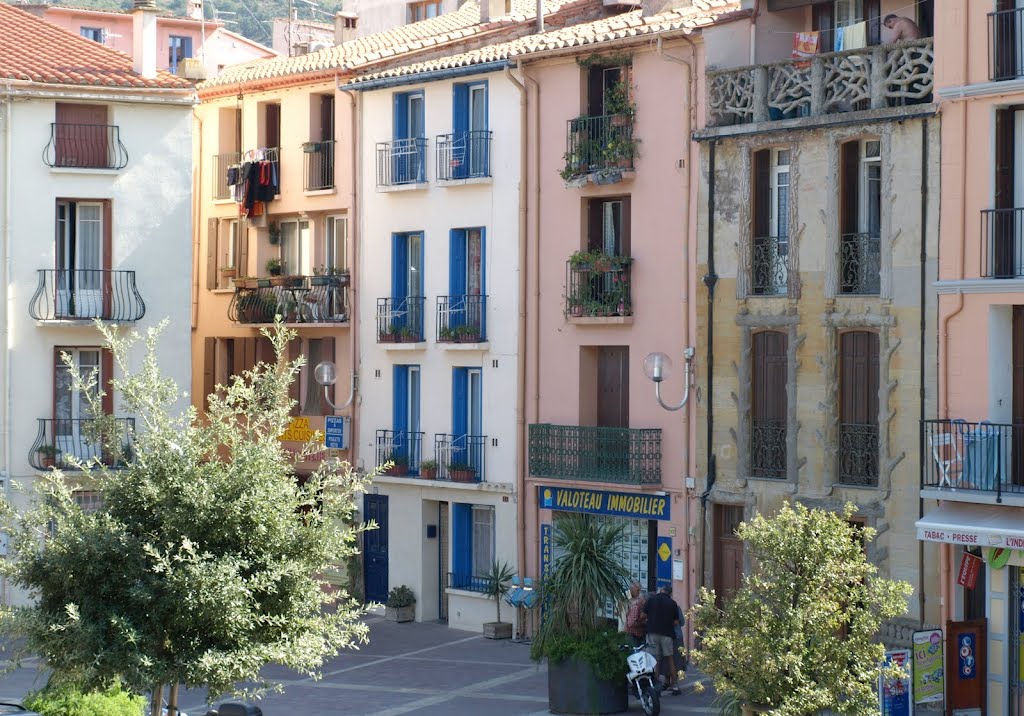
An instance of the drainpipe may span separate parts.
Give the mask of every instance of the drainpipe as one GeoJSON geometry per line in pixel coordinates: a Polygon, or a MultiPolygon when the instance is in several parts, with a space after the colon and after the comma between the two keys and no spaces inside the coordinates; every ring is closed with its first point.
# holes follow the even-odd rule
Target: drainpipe
{"type": "MultiPolygon", "coordinates": [[[[358,261],[361,232],[359,222],[362,216],[358,214],[359,158],[361,153],[362,119],[355,91],[342,88],[336,76],[336,90],[349,96],[350,105],[350,130],[352,135],[350,203],[348,213],[348,236],[351,256],[349,288],[350,320],[350,369],[351,373],[350,404],[350,415],[351,435],[349,443],[350,463],[353,467],[358,464],[357,459],[358,454],[357,423],[358,410],[354,400],[358,387],[359,357],[358,346],[360,321],[358,312],[359,306],[358,274],[360,269],[358,261]]],[[[340,145],[336,142],[335,147],[340,145]]]]}
{"type": "MultiPolygon", "coordinates": [[[[525,410],[526,394],[526,348],[527,274],[526,270],[528,233],[527,228],[527,175],[528,171],[527,152],[527,89],[513,74],[507,65],[504,70],[505,77],[517,87],[520,100],[520,173],[518,197],[519,203],[518,217],[519,225],[518,239],[519,259],[519,308],[517,326],[517,377],[518,385],[516,405],[516,445],[517,465],[515,486],[517,539],[517,570],[523,575],[526,564],[526,478],[527,466],[525,410]]],[[[523,635],[522,625],[518,625],[519,637],[523,635]]]]}
{"type": "MultiPolygon", "coordinates": [[[[191,328],[196,329],[198,321],[198,309],[200,285],[199,277],[200,261],[200,233],[203,225],[201,211],[202,207],[201,194],[202,188],[203,127],[203,122],[197,111],[197,107],[193,106],[192,111],[194,123],[197,127],[198,139],[198,165],[193,171],[192,221],[193,225],[193,259],[191,309],[191,328]]],[[[208,234],[207,241],[211,239],[208,234]]]]}
{"type": "MultiPolygon", "coordinates": [[[[927,320],[926,303],[927,220],[928,186],[928,119],[923,119],[921,130],[921,205],[920,220],[921,224],[919,281],[920,289],[919,354],[919,422],[922,431],[919,435],[919,470],[925,463],[925,453],[923,431],[925,416],[925,368],[926,324],[927,320]]],[[[920,625],[923,627],[925,621],[924,566],[924,542],[918,539],[918,601],[920,625]]],[[[924,517],[924,502],[919,493],[919,520],[924,517]]]]}
{"type": "Polygon", "coordinates": [[[756,59],[756,30],[757,18],[760,12],[760,0],[755,0],[751,17],[749,47],[750,56],[749,57],[749,64],[753,65],[757,64],[756,59]]]}
{"type": "Polygon", "coordinates": [[[705,585],[706,556],[708,545],[706,520],[707,502],[716,480],[716,457],[713,451],[713,377],[714,295],[718,277],[715,271],[714,236],[715,214],[715,176],[716,140],[712,140],[709,145],[708,204],[708,271],[703,280],[708,289],[707,306],[707,353],[706,357],[707,389],[705,398],[707,402],[706,419],[706,440],[707,470],[706,487],[700,497],[701,509],[701,568],[699,574],[699,582],[702,589],[705,585]]]}

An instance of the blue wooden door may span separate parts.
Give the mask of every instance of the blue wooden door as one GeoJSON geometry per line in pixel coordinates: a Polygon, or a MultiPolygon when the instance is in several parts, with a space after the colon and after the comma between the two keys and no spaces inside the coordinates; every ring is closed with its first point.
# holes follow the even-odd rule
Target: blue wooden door
{"type": "Polygon", "coordinates": [[[364,499],[363,519],[368,522],[373,520],[378,528],[364,532],[364,588],[366,601],[370,601],[382,603],[386,601],[388,593],[388,497],[384,495],[365,494],[364,499]]]}

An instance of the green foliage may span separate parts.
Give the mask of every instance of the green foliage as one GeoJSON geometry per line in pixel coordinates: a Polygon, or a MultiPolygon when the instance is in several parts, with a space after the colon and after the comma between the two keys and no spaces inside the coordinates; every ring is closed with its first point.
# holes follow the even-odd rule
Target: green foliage
{"type": "Polygon", "coordinates": [[[71,685],[50,686],[40,691],[29,694],[24,703],[27,708],[44,716],[139,716],[146,704],[146,698],[123,690],[120,684],[116,683],[105,690],[84,692],[71,685]]]}
{"type": "Polygon", "coordinates": [[[0,509],[0,527],[10,535],[10,556],[0,563],[0,572],[32,597],[32,605],[0,611],[0,626],[24,651],[41,657],[62,681],[80,684],[84,689],[103,688],[118,678],[132,692],[158,691],[161,684],[207,685],[212,698],[225,692],[250,696],[266,687],[258,672],[271,661],[315,677],[326,658],[367,639],[360,606],[343,591],[326,590],[323,574],[356,552],[355,495],[369,483],[342,463],[327,461],[301,485],[292,477],[293,462],[320,448],[312,441],[295,457],[284,452],[278,439],[290,419],[288,389],[304,360],[286,361],[286,345],[296,334],[278,325],[266,331],[278,358],[274,365],[259,364],[211,394],[205,420],[192,407],[180,410],[187,397],[159,368],[156,349],[163,325],[146,333],[144,355],[129,355],[139,339],[100,325],[121,375],[112,381],[125,413],[135,416],[138,431],[131,436],[133,460],[123,460],[123,430],[103,415],[97,375],[81,376],[65,356],[75,387],[91,407],[108,464],[90,463],[73,477],[57,471],[37,477],[23,509],[5,501],[0,509]],[[99,489],[104,497],[101,508],[84,513],[72,496],[75,488],[99,489]],[[235,685],[247,682],[256,685],[247,691],[235,685]]]}
{"type": "Polygon", "coordinates": [[[494,560],[487,572],[482,575],[487,581],[486,586],[482,593],[491,598],[495,599],[496,605],[496,622],[501,622],[500,609],[501,601],[510,591],[512,579],[516,571],[506,562],[499,562],[494,560]]]}
{"type": "MultiPolygon", "coordinates": [[[[877,681],[885,647],[875,639],[882,622],[905,614],[912,587],[905,582],[880,578],[864,553],[864,545],[875,537],[874,529],[853,527],[848,521],[857,508],[849,503],[841,514],[808,508],[798,503],[795,508],[787,504],[770,520],[759,514],[736,530],[758,570],[744,576],[742,586],[720,611],[715,606],[715,592],[704,588],[691,616],[701,644],[692,654],[694,662],[713,679],[716,692],[731,692],[739,702],[767,707],[774,716],[803,716],[824,709],[856,716],[878,714],[877,681]]],[[[886,667],[886,674],[895,677],[898,667],[886,667]]]]}
{"type": "Polygon", "coordinates": [[[416,603],[416,599],[412,589],[405,585],[392,588],[389,592],[385,607],[400,608],[412,606],[416,603]]]}
{"type": "Polygon", "coordinates": [[[561,516],[554,524],[553,543],[556,552],[561,553],[548,576],[539,586],[541,602],[544,606],[543,619],[531,645],[531,658],[539,660],[545,657],[556,663],[570,656],[580,657],[594,666],[601,679],[612,672],[619,679],[622,673],[622,657],[617,650],[623,641],[602,629],[604,609],[610,606],[614,613],[620,612],[627,601],[626,589],[630,579],[629,573],[616,557],[624,528],[622,524],[601,522],[589,514],[569,513],[561,516]]]}

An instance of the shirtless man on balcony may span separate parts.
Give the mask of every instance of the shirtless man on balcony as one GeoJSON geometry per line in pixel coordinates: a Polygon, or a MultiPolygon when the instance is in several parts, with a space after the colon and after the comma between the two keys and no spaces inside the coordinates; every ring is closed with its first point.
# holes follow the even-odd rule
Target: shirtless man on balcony
{"type": "Polygon", "coordinates": [[[883,24],[889,32],[888,42],[892,43],[904,40],[914,40],[921,39],[922,35],[920,27],[911,18],[898,16],[894,14],[889,14],[883,19],[883,24]]]}

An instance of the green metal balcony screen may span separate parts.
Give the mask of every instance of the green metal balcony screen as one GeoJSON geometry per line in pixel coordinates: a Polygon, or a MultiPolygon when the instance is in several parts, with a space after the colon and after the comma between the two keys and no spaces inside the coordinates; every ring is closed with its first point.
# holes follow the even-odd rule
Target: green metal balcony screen
{"type": "Polygon", "coordinates": [[[632,484],[659,484],[661,480],[661,430],[602,427],[570,426],[546,424],[531,424],[529,428],[529,469],[532,476],[561,479],[632,484]]]}

